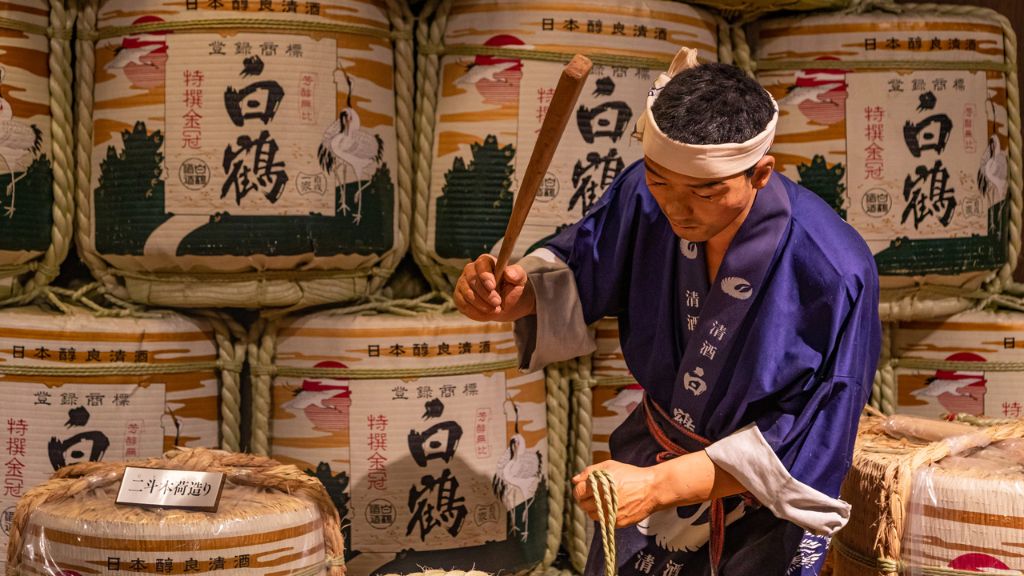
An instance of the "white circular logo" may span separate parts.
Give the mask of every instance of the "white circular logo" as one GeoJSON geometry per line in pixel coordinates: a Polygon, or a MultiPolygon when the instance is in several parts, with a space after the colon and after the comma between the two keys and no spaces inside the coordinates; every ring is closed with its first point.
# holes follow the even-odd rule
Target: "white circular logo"
{"type": "Polygon", "coordinates": [[[737,277],[727,277],[722,280],[721,286],[723,291],[734,298],[741,300],[746,300],[753,294],[753,287],[744,279],[737,277]]]}
{"type": "Polygon", "coordinates": [[[680,239],[680,250],[683,255],[687,258],[693,260],[697,258],[698,254],[698,247],[696,243],[684,239],[680,239]]]}

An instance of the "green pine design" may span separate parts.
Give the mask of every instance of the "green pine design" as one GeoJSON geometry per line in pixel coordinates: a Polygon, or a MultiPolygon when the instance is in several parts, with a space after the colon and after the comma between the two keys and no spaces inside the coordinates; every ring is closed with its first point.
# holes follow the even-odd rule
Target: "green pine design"
{"type": "Polygon", "coordinates": [[[119,152],[112,146],[108,146],[106,156],[100,163],[99,184],[95,191],[94,208],[96,247],[100,253],[135,255],[142,255],[146,241],[153,231],[171,216],[164,211],[164,183],[161,177],[163,155],[161,151],[163,136],[159,130],[148,133],[144,121],[137,121],[133,128],[122,132],[123,150],[119,152]]]}
{"type": "Polygon", "coordinates": [[[899,237],[892,240],[889,247],[876,254],[875,259],[880,274],[899,275],[934,274],[954,274],[999,268],[1006,259],[1008,229],[1006,225],[1008,213],[1008,202],[1004,200],[990,207],[988,218],[988,234],[984,236],[974,236],[963,238],[912,240],[905,237],[899,237]]]}
{"type": "Polygon", "coordinates": [[[16,209],[10,216],[0,213],[0,250],[19,251],[46,251],[51,241],[53,192],[52,187],[52,164],[45,154],[35,158],[23,173],[7,174],[0,174],[0,193],[7,203],[10,181],[14,180],[13,190],[16,195],[16,209]]]}
{"type": "MultiPolygon", "coordinates": [[[[385,252],[393,247],[394,235],[395,192],[389,167],[383,162],[372,176],[369,185],[364,181],[346,183],[347,198],[352,198],[360,186],[366,186],[362,192],[362,219],[357,226],[350,216],[310,214],[306,216],[237,216],[225,213],[212,216],[210,223],[198,228],[186,236],[178,247],[177,255],[224,255],[247,256],[255,254],[278,255],[292,255],[312,253],[316,256],[331,256],[339,254],[358,254],[365,255],[385,252]]],[[[341,206],[341,186],[335,186],[335,206],[341,206]]]]}
{"type": "Polygon", "coordinates": [[[450,170],[446,172],[441,196],[437,200],[437,217],[435,247],[437,254],[444,258],[474,258],[480,254],[489,252],[504,233],[512,209],[513,197],[511,190],[515,149],[512,143],[500,148],[495,135],[487,135],[483,142],[471,144],[472,157],[467,165],[463,157],[456,157],[450,170]]]}
{"type": "Polygon", "coordinates": [[[326,462],[320,462],[317,466],[315,471],[308,468],[305,470],[306,474],[313,476],[320,480],[337,510],[342,523],[341,529],[343,537],[345,560],[352,559],[353,552],[351,548],[351,520],[349,516],[349,478],[347,473],[344,469],[336,474],[332,471],[330,464],[326,462]]]}
{"type": "Polygon", "coordinates": [[[810,164],[801,164],[797,166],[799,177],[798,184],[816,193],[830,205],[844,220],[847,216],[846,210],[843,206],[846,189],[844,181],[845,169],[843,163],[836,163],[830,169],[823,155],[815,155],[810,164]]]}

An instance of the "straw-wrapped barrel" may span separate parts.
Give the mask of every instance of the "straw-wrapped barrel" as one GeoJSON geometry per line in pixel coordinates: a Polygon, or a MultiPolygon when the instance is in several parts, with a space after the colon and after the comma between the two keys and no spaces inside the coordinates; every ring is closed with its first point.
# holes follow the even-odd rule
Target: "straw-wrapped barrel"
{"type": "Polygon", "coordinates": [[[1017,86],[1016,37],[1007,19],[991,10],[961,6],[908,6],[893,12],[826,14],[756,22],[748,32],[749,47],[737,48],[736,55],[749,54],[753,60],[737,59],[755,71],[758,79],[780,103],[780,119],[772,151],[779,171],[820,195],[864,237],[875,256],[881,279],[883,316],[890,319],[919,318],[953,313],[967,308],[972,301],[962,297],[984,287],[996,291],[1009,285],[1020,247],[1021,185],[1020,107],[1017,86]]]}
{"type": "Polygon", "coordinates": [[[377,290],[406,251],[410,217],[412,63],[407,5],[395,0],[186,0],[108,0],[97,6],[95,0],[82,7],[79,40],[78,240],[85,262],[112,293],[144,304],[185,306],[280,307],[349,300],[377,290]]]}
{"type": "Polygon", "coordinates": [[[8,522],[19,498],[59,469],[78,462],[115,461],[157,456],[176,446],[239,448],[239,376],[244,358],[244,345],[223,320],[192,318],[170,313],[144,318],[98,318],[85,309],[73,307],[66,313],[54,313],[33,306],[0,310],[0,458],[3,490],[0,494],[0,511],[5,519],[0,546],[6,545],[8,522]]]}
{"type": "MultiPolygon", "coordinates": [[[[1001,441],[1008,445],[1003,451],[1019,451],[1024,433],[1024,420],[969,430],[968,435],[930,443],[892,438],[885,434],[885,419],[875,417],[862,419],[851,470],[841,490],[841,498],[853,505],[849,524],[832,539],[835,576],[893,576],[900,574],[970,575],[978,572],[1017,573],[1024,568],[1019,549],[1024,541],[1024,477],[1020,461],[969,465],[971,459],[965,457],[981,446],[1001,441]],[[950,462],[957,457],[961,463],[950,462]]],[[[929,429],[942,422],[922,425],[929,429]]]]}
{"type": "Polygon", "coordinates": [[[267,441],[270,455],[315,475],[325,484],[344,521],[350,574],[418,572],[418,566],[493,572],[520,571],[553,561],[558,548],[564,502],[567,397],[556,370],[523,374],[518,370],[511,325],[476,323],[456,314],[404,313],[384,313],[365,315],[328,311],[271,322],[252,363],[256,376],[254,413],[271,416],[254,422],[254,450],[267,441]]]}
{"type": "Polygon", "coordinates": [[[57,276],[72,239],[73,210],[70,39],[71,15],[61,0],[15,0],[0,6],[0,53],[3,57],[0,67],[0,304],[25,303],[57,276]]]}
{"type": "Polygon", "coordinates": [[[889,358],[880,365],[882,394],[886,401],[885,409],[902,413],[935,418],[948,413],[994,418],[1024,418],[1024,388],[1021,384],[1024,373],[1024,313],[1008,311],[970,311],[939,319],[897,322],[892,324],[891,342],[889,358]]]}
{"type": "Polygon", "coordinates": [[[154,479],[155,488],[144,488],[160,469],[223,473],[224,483],[214,512],[130,505],[114,503],[125,475],[125,464],[91,463],[64,468],[53,479],[29,492],[21,501],[13,522],[7,574],[76,574],[169,573],[173,574],[212,573],[235,575],[276,574],[295,576],[342,576],[344,572],[339,518],[321,484],[294,467],[250,455],[198,449],[174,451],[166,457],[132,461],[129,465],[148,469],[143,476],[133,476],[129,491],[141,479],[142,491],[178,490],[179,483],[187,483],[189,491],[201,481],[154,479]]]}
{"type": "Polygon", "coordinates": [[[724,23],[707,11],[684,4],[660,0],[628,1],[602,0],[588,3],[585,10],[573,4],[532,0],[451,0],[440,3],[430,26],[420,27],[418,153],[413,252],[431,283],[439,289],[451,288],[465,262],[487,252],[498,252],[511,209],[562,68],[577,52],[592,58],[594,66],[581,93],[576,112],[565,131],[513,253],[514,260],[587,213],[620,171],[643,155],[640,142],[631,137],[655,77],[666,68],[682,44],[697,49],[705,62],[729,55],[728,34],[718,34],[724,23]]]}

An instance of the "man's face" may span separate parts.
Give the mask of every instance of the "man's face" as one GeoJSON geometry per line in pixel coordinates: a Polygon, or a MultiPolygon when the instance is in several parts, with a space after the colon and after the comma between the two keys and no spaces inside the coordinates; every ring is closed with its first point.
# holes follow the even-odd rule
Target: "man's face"
{"type": "Polygon", "coordinates": [[[704,242],[716,236],[748,211],[754,200],[756,192],[752,179],[744,173],[725,178],[707,179],[694,178],[669,170],[645,157],[645,174],[648,187],[677,236],[692,242],[704,242]]]}

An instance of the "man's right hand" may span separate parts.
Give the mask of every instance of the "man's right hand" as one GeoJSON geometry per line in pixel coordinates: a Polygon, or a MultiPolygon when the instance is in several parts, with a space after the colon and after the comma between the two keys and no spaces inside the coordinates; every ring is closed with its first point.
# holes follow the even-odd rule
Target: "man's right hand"
{"type": "Polygon", "coordinates": [[[493,256],[485,254],[465,266],[454,290],[454,298],[457,308],[469,318],[480,321],[497,321],[502,322],[513,321],[536,312],[536,302],[534,293],[524,269],[518,265],[509,265],[504,268],[502,284],[496,285],[494,271],[496,260],[493,256]]]}

